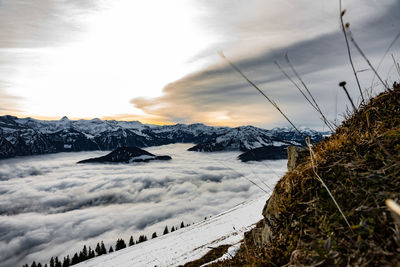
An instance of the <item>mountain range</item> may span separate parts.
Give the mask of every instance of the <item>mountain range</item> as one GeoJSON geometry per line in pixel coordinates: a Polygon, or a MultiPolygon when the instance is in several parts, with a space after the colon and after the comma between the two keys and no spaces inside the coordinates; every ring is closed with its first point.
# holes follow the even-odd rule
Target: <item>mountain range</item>
{"type": "Polygon", "coordinates": [[[290,145],[304,146],[304,136],[310,136],[313,142],[319,142],[326,133],[304,128],[301,135],[291,128],[276,128],[268,130],[250,126],[243,126],[234,128],[226,127],[213,127],[198,123],[189,125],[181,124],[161,126],[141,123],[137,121],[122,121],[94,119],[90,120],[69,120],[66,116],[59,120],[48,121],[29,118],[21,118],[8,115],[0,117],[0,158],[8,158],[18,156],[74,151],[111,150],[121,147],[145,147],[163,145],[174,143],[192,143],[197,144],[188,150],[203,152],[234,150],[246,152],[252,149],[263,147],[286,147],[290,145]]]}

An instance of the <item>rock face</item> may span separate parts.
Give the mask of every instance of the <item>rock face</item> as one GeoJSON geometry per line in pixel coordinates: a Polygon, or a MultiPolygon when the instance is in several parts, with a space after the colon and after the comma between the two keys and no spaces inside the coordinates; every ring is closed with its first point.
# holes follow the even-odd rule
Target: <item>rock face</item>
{"type": "Polygon", "coordinates": [[[288,160],[287,165],[288,171],[292,171],[293,170],[301,163],[306,161],[307,157],[308,155],[309,157],[309,152],[307,148],[306,147],[302,147],[290,146],[288,147],[287,148],[287,156],[288,160]]]}
{"type": "Polygon", "coordinates": [[[0,155],[0,159],[14,157],[16,154],[13,146],[8,140],[3,137],[0,137],[0,148],[1,146],[0,155]]]}
{"type": "Polygon", "coordinates": [[[123,163],[142,162],[146,162],[154,160],[169,160],[172,158],[169,156],[157,156],[153,154],[141,149],[137,147],[120,147],[105,156],[83,160],[76,163],[123,163]]]}
{"type": "Polygon", "coordinates": [[[271,160],[286,159],[287,157],[287,150],[286,146],[267,146],[263,147],[252,149],[246,152],[239,155],[237,158],[243,162],[254,161],[271,160]]]}

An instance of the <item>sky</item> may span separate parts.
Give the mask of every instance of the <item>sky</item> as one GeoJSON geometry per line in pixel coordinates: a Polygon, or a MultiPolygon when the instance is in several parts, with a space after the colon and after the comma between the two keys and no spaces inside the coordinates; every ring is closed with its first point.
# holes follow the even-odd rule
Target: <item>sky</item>
{"type": "Polygon", "coordinates": [[[182,220],[187,224],[200,221],[207,217],[216,215],[250,199],[266,194],[246,179],[250,179],[268,193],[286,170],[286,160],[243,163],[236,159],[240,152],[225,152],[208,154],[186,151],[193,144],[174,144],[158,147],[147,148],[150,152],[159,155],[170,155],[173,160],[131,164],[76,164],[77,161],[106,154],[105,151],[52,154],[2,160],[0,164],[0,265],[4,267],[19,266],[33,261],[47,263],[52,256],[63,257],[81,250],[84,244],[94,249],[97,243],[103,241],[108,249],[111,244],[114,248],[117,239],[122,238],[127,242],[132,234],[136,241],[141,234],[150,237],[154,231],[160,236],[165,227],[179,226],[182,220]]]}
{"type": "MultiPolygon", "coordinates": [[[[284,58],[287,53],[291,61],[330,120],[341,121],[349,105],[338,84],[342,80],[347,81],[350,94],[360,104],[360,96],[348,61],[344,38],[339,25],[339,1],[290,0],[221,0],[217,1],[205,0],[154,0],[140,1],[118,0],[113,1],[43,0],[0,0],[0,114],[43,119],[56,119],[66,116],[73,119],[84,118],[96,118],[126,120],[139,120],[145,123],[165,124],[202,122],[211,125],[237,126],[249,124],[267,128],[286,125],[285,120],[216,53],[220,50],[270,96],[297,125],[323,129],[322,121],[275,65],[276,60],[290,73],[284,58]]],[[[400,30],[400,1],[396,0],[343,0],[343,8],[347,10],[344,18],[358,43],[376,69],[386,50],[400,30]]],[[[362,88],[373,95],[379,93],[383,88],[358,52],[351,46],[355,64],[360,76],[362,88]]],[[[400,59],[399,41],[397,40],[377,70],[384,80],[390,83],[400,78],[393,65],[392,53],[396,61],[400,59]]]]}

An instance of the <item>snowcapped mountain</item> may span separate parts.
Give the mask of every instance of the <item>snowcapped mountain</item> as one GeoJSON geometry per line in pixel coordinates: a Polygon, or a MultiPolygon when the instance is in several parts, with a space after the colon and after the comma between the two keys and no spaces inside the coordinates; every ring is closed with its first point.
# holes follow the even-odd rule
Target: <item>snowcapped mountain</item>
{"type": "MultiPolygon", "coordinates": [[[[249,151],[250,150],[263,147],[286,147],[290,145],[299,146],[305,145],[304,137],[291,128],[275,128],[271,130],[267,130],[250,126],[242,126],[231,129],[222,134],[203,143],[201,143],[189,149],[189,150],[193,151],[210,152],[214,151],[231,150],[249,151]]],[[[310,136],[313,142],[319,142],[322,138],[322,134],[316,131],[308,129],[308,130],[301,133],[305,136],[310,136]]]]}
{"type": "MultiPolygon", "coordinates": [[[[143,124],[137,121],[122,121],[94,119],[90,120],[69,120],[66,116],[59,120],[46,121],[29,118],[19,118],[7,115],[8,116],[0,116],[0,158],[7,158],[17,156],[73,151],[112,150],[121,147],[128,147],[132,146],[143,147],[162,145],[174,143],[192,143],[199,144],[189,150],[198,151],[209,151],[236,150],[247,151],[254,148],[269,146],[276,146],[299,145],[304,144],[304,138],[291,129],[287,128],[277,128],[270,130],[261,129],[251,126],[246,126],[234,128],[224,127],[213,127],[198,123],[189,125],[181,124],[162,126],[143,124]]],[[[319,141],[322,137],[321,133],[311,130],[307,130],[306,134],[311,136],[314,141],[319,141]]]]}

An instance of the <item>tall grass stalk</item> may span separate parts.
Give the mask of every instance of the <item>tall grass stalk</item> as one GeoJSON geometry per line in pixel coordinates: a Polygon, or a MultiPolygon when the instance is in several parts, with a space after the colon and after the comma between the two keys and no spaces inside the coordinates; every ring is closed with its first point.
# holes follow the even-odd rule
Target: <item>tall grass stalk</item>
{"type": "Polygon", "coordinates": [[[303,135],[300,131],[291,121],[279,107],[274,101],[270,98],[255,84],[234,64],[227,58],[225,56],[221,50],[219,53],[219,54],[222,58],[226,60],[239,74],[252,86],[262,95],[278,110],[281,114],[290,124],[301,136],[305,138],[306,136],[303,135]]]}
{"type": "Polygon", "coordinates": [[[305,83],[299,74],[294,67],[289,58],[288,53],[287,55],[286,53],[285,58],[288,64],[292,71],[303,86],[314,104],[314,106],[319,114],[321,115],[324,122],[331,131],[334,132],[335,130],[335,128],[329,121],[325,116],[319,106],[317,102],[313,96],[305,83]]]}
{"type": "Polygon", "coordinates": [[[312,167],[312,169],[317,178],[317,179],[323,186],[326,190],[336,206],[339,211],[344,219],[350,230],[353,232],[353,231],[350,224],[347,219],[336,200],[327,186],[323,180],[318,174],[316,169],[316,165],[314,161],[315,156],[314,152],[312,148],[311,142],[309,137],[307,137],[306,140],[307,146],[309,150],[312,167]]]}
{"type": "MultiPolygon", "coordinates": [[[[396,42],[400,37],[400,32],[399,32],[392,41],[386,50],[379,63],[377,67],[377,69],[378,71],[385,58],[389,52],[390,50],[396,42]]],[[[371,82],[371,88],[373,84],[376,76],[375,73],[371,82]]]]}
{"type": "Polygon", "coordinates": [[[351,41],[360,54],[362,56],[369,66],[373,71],[380,81],[385,88],[386,90],[390,90],[389,89],[388,85],[384,82],[378,73],[369,60],[358,44],[355,40],[353,35],[349,29],[347,32],[347,33],[349,36],[351,41]]]}
{"type": "Polygon", "coordinates": [[[341,29],[343,33],[345,39],[348,57],[355,77],[360,94],[362,98],[363,104],[365,101],[361,87],[356,70],[355,69],[354,64],[352,58],[350,47],[348,40],[348,38],[346,32],[345,23],[344,25],[343,17],[345,13],[345,10],[342,10],[342,2],[343,1],[339,0],[339,4],[340,18],[341,29]]]}
{"type": "Polygon", "coordinates": [[[398,74],[400,78],[400,67],[399,63],[397,63],[393,55],[394,54],[391,55],[394,63],[394,65],[398,73],[398,74]]]}

